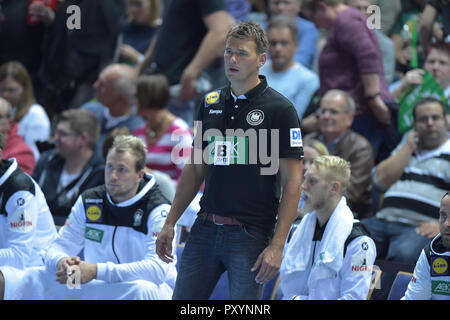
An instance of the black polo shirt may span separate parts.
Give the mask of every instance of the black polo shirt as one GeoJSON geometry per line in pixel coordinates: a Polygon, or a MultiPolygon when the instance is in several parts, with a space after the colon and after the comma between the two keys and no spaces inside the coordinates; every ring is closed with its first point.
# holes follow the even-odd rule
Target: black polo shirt
{"type": "Polygon", "coordinates": [[[299,120],[295,109],[289,100],[267,85],[266,78],[260,75],[261,82],[254,88],[245,94],[245,99],[234,99],[230,86],[208,93],[202,100],[197,117],[198,124],[194,141],[194,147],[203,150],[203,158],[208,164],[204,194],[200,200],[201,211],[224,216],[234,217],[242,223],[268,229],[273,228],[277,215],[281,189],[279,178],[279,158],[303,158],[303,151],[299,120]]]}

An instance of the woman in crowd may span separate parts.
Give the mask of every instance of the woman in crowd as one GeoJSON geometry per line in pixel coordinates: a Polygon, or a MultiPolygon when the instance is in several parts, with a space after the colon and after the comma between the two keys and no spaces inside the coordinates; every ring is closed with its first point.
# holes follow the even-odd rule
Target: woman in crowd
{"type": "Polygon", "coordinates": [[[142,61],[145,52],[149,46],[156,33],[158,24],[160,23],[160,0],[127,0],[126,3],[128,22],[125,26],[122,32],[123,42],[120,48],[120,57],[126,62],[135,65],[142,61]]]}
{"type": "Polygon", "coordinates": [[[35,99],[31,80],[28,71],[20,62],[14,61],[10,61],[0,66],[0,96],[7,100],[11,105],[13,110],[14,118],[18,125],[18,134],[23,137],[24,141],[32,150],[37,162],[40,154],[36,142],[39,141],[48,141],[50,134],[50,122],[47,113],[41,105],[37,104],[35,99]]]}
{"type": "Polygon", "coordinates": [[[156,75],[142,76],[137,80],[136,93],[138,108],[138,114],[146,119],[146,124],[133,132],[134,135],[141,138],[146,145],[148,150],[146,167],[167,173],[173,179],[177,181],[180,176],[185,163],[190,154],[193,137],[190,129],[187,123],[167,110],[167,104],[170,98],[169,85],[167,78],[161,74],[154,74],[156,75]]]}
{"type": "Polygon", "coordinates": [[[22,137],[17,133],[18,129],[17,124],[12,117],[12,108],[8,101],[0,97],[0,133],[4,135],[5,139],[5,146],[3,150],[3,159],[15,158],[18,164],[23,171],[31,175],[36,165],[32,150],[26,145],[22,137]]]}

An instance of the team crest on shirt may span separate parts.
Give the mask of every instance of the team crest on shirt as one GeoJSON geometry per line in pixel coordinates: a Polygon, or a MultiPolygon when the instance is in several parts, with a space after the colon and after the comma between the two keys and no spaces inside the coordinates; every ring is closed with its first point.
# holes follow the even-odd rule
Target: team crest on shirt
{"type": "Polygon", "coordinates": [[[254,109],[248,113],[246,119],[249,125],[256,126],[262,123],[264,119],[264,114],[261,110],[257,109],[254,109]]]}
{"type": "Polygon", "coordinates": [[[133,219],[133,226],[135,226],[136,227],[141,225],[142,219],[144,213],[142,209],[138,209],[134,214],[133,219]]]}
{"type": "Polygon", "coordinates": [[[205,107],[207,107],[215,103],[219,100],[220,94],[220,90],[219,90],[208,93],[205,97],[205,107]]]}

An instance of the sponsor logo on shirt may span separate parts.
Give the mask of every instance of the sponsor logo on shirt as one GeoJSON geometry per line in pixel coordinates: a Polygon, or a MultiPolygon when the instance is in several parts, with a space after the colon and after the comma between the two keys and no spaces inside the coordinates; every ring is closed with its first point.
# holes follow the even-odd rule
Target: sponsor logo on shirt
{"type": "Polygon", "coordinates": [[[99,229],[88,227],[86,227],[85,230],[85,237],[86,239],[100,243],[101,243],[104,235],[104,231],[99,229]]]}
{"type": "Polygon", "coordinates": [[[216,115],[221,114],[222,114],[222,110],[218,110],[210,109],[209,112],[209,114],[218,114],[216,115]]]}
{"type": "Polygon", "coordinates": [[[450,282],[446,281],[440,281],[432,280],[432,293],[434,294],[445,295],[450,296],[450,282]]]}
{"type": "Polygon", "coordinates": [[[24,208],[20,208],[22,209],[17,210],[11,215],[9,223],[10,223],[10,229],[11,231],[20,232],[26,232],[30,231],[33,227],[32,216],[30,212],[24,208]]]}
{"type": "Polygon", "coordinates": [[[300,133],[300,128],[290,128],[290,146],[293,147],[301,147],[303,146],[301,132],[300,133]]]}
{"type": "Polygon", "coordinates": [[[102,200],[101,198],[97,199],[88,198],[84,200],[86,204],[90,204],[93,203],[98,204],[103,202],[103,198],[102,200]]]}
{"type": "Polygon", "coordinates": [[[26,221],[22,213],[20,220],[18,221],[11,221],[10,224],[11,229],[17,229],[21,228],[32,227],[32,221],[26,221]]]}
{"type": "Polygon", "coordinates": [[[367,255],[365,254],[357,254],[352,256],[351,272],[355,274],[359,274],[361,273],[370,272],[370,274],[372,270],[371,266],[368,266],[367,261],[367,255]]]}
{"type": "Polygon", "coordinates": [[[432,270],[432,275],[435,276],[443,276],[448,275],[448,262],[447,257],[433,257],[431,262],[432,270]]]}
{"type": "Polygon", "coordinates": [[[88,221],[93,222],[101,221],[102,212],[101,207],[100,205],[91,205],[87,207],[86,212],[86,217],[88,221]]]}
{"type": "Polygon", "coordinates": [[[217,102],[220,96],[220,90],[216,91],[214,91],[210,93],[208,93],[205,97],[205,107],[209,107],[208,106],[213,104],[217,102]]]}
{"type": "Polygon", "coordinates": [[[152,226],[152,238],[156,240],[160,232],[161,231],[164,224],[164,221],[160,221],[152,226]]]}

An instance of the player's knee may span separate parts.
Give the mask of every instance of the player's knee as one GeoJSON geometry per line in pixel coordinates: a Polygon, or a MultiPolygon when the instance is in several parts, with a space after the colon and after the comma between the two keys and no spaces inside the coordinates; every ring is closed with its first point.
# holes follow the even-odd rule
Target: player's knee
{"type": "Polygon", "coordinates": [[[136,294],[136,299],[151,300],[155,300],[159,299],[159,287],[155,284],[152,282],[144,280],[135,280],[137,281],[133,281],[133,290],[136,294]]]}

